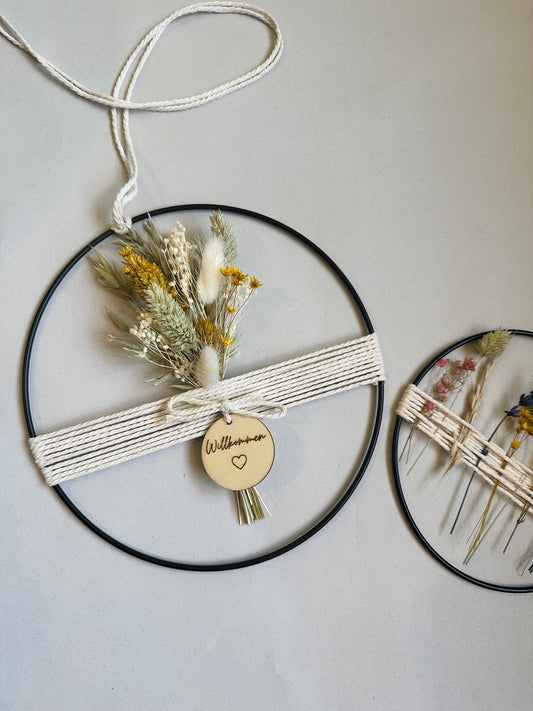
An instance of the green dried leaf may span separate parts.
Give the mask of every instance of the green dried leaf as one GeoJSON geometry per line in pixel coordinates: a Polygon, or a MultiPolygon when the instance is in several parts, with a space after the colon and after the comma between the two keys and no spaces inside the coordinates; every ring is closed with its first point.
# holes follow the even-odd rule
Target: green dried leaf
{"type": "Polygon", "coordinates": [[[93,253],[90,255],[91,263],[97,274],[98,281],[107,288],[115,292],[123,298],[129,299],[135,303],[137,302],[130,280],[122,272],[117,266],[111,263],[100,253],[93,249],[93,253]]]}
{"type": "Polygon", "coordinates": [[[133,340],[128,340],[111,335],[110,334],[109,340],[116,344],[125,350],[140,354],[142,355],[143,348],[144,347],[137,342],[133,340]]]}
{"type": "Polygon", "coordinates": [[[157,385],[167,381],[174,380],[175,377],[173,372],[170,369],[169,371],[157,377],[151,378],[146,381],[147,382],[151,382],[155,385],[157,385]]]}
{"type": "Polygon", "coordinates": [[[131,325],[123,319],[117,314],[106,308],[106,312],[109,318],[112,322],[119,330],[124,332],[129,333],[131,325]]]}

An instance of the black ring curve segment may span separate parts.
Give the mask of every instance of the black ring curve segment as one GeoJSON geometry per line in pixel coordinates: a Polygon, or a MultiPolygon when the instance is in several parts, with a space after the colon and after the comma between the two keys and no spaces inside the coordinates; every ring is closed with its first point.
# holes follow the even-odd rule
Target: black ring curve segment
{"type": "MultiPolygon", "coordinates": [[[[100,528],[79,509],[59,485],[52,487],[60,498],[77,518],[96,534],[117,548],[135,557],[150,563],[171,568],[192,571],[225,571],[255,565],[277,557],[300,545],[321,530],[340,510],[344,506],[355,490],[367,468],[375,449],[383,414],[384,390],[383,382],[378,382],[374,412],[372,428],[364,455],[359,466],[354,472],[349,485],[339,499],[320,520],[294,539],[274,550],[255,557],[227,563],[203,563],[195,564],[157,557],[131,547],[110,535],[100,528]]],[[[293,229],[272,218],[250,210],[225,205],[201,203],[167,207],[140,214],[132,219],[133,224],[149,218],[174,212],[197,211],[212,211],[216,210],[250,217],[278,228],[298,240],[316,253],[339,278],[359,311],[369,335],[374,332],[368,313],[356,290],[346,276],[332,259],[321,249],[307,238],[293,229]]],[[[22,395],[24,415],[29,437],[36,436],[31,410],[30,395],[30,367],[33,347],[40,322],[49,302],[62,281],[72,269],[90,250],[115,233],[111,230],[107,230],[84,247],[68,262],[52,283],[41,302],[31,325],[25,347],[22,371],[22,395]]]]}
{"type": "MultiPolygon", "coordinates": [[[[397,415],[393,432],[392,447],[392,465],[395,485],[403,512],[415,534],[424,547],[442,564],[449,570],[465,580],[482,587],[501,592],[533,592],[533,584],[529,586],[515,586],[494,584],[474,577],[457,568],[442,556],[435,549],[426,539],[418,527],[415,520],[410,511],[401,486],[398,456],[399,435],[403,420],[397,415]]],[[[418,385],[424,377],[438,361],[457,349],[481,338],[491,331],[486,331],[467,337],[449,346],[429,361],[414,378],[412,385],[418,385]]],[[[520,336],[533,337],[533,331],[517,329],[506,329],[513,334],[520,336]]]]}

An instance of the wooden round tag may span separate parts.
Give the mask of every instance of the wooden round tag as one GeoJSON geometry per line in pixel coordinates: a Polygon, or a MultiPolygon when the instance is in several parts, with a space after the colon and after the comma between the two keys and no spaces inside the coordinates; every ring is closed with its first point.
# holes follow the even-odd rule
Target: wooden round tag
{"type": "Polygon", "coordinates": [[[273,439],[267,427],[258,419],[240,415],[231,415],[232,422],[228,424],[223,417],[216,421],[207,431],[204,437],[201,454],[204,467],[210,478],[216,483],[224,488],[237,491],[253,487],[264,479],[272,467],[275,451],[273,439]]]}

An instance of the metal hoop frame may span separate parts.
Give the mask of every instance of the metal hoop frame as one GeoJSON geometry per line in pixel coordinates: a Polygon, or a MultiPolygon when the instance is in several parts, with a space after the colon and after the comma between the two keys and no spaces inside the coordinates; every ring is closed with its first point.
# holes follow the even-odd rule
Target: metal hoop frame
{"type": "MultiPolygon", "coordinates": [[[[60,485],[52,487],[63,502],[79,520],[100,537],[122,551],[147,562],[166,567],[183,570],[204,572],[211,571],[225,571],[255,565],[277,557],[297,547],[321,530],[341,509],[347,502],[355,490],[367,468],[375,449],[383,414],[384,390],[383,382],[378,382],[374,407],[372,427],[361,463],[355,470],[347,487],[338,499],[321,519],[291,541],[273,550],[254,557],[227,563],[191,563],[158,557],[132,547],[112,536],[98,526],[76,506],[60,485]]],[[[132,220],[134,224],[155,216],[177,212],[222,210],[224,212],[247,216],[278,228],[299,241],[314,252],[340,280],[360,314],[369,335],[374,332],[367,310],[352,284],[338,266],[324,251],[302,234],[274,219],[256,212],[237,207],[203,203],[166,207],[138,215],[132,220]]],[[[63,280],[88,252],[115,233],[111,230],[107,230],[84,247],[67,263],[54,280],[42,300],[31,325],[25,346],[22,373],[22,400],[28,434],[31,438],[36,435],[31,408],[30,383],[30,368],[33,349],[40,322],[49,303],[63,280]]]]}
{"type": "MultiPolygon", "coordinates": [[[[471,583],[493,590],[503,592],[533,592],[533,586],[511,586],[495,584],[472,576],[457,568],[440,554],[429,542],[424,536],[418,527],[415,519],[410,510],[402,488],[399,461],[399,436],[403,421],[398,415],[395,421],[392,442],[392,463],[395,486],[401,507],[406,518],[418,539],[422,544],[442,565],[455,574],[471,583]]],[[[424,377],[438,361],[457,349],[481,338],[490,331],[485,331],[465,338],[449,346],[431,359],[420,371],[414,379],[412,384],[418,385],[424,377]]],[[[512,334],[520,336],[533,337],[533,332],[519,329],[508,329],[512,334]]]]}

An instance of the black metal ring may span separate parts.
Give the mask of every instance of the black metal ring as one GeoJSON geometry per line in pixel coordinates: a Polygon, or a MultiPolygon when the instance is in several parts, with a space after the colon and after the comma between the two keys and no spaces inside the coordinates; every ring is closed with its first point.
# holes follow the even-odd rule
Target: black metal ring
{"type": "MultiPolygon", "coordinates": [[[[401,485],[398,454],[399,434],[404,420],[397,415],[393,432],[392,445],[392,463],[395,486],[403,512],[415,534],[424,547],[442,564],[449,570],[464,579],[474,584],[493,590],[503,592],[533,592],[533,586],[512,586],[495,584],[471,576],[456,567],[437,552],[420,531],[413,516],[410,511],[401,485]]],[[[449,346],[429,361],[414,378],[412,385],[418,385],[424,377],[438,361],[457,349],[481,338],[491,331],[486,331],[465,338],[449,346]]],[[[533,332],[519,329],[506,329],[515,335],[533,337],[533,332]]]]}
{"type": "MultiPolygon", "coordinates": [[[[166,559],[151,555],[131,547],[116,539],[100,528],[78,508],[59,485],[52,487],[67,506],[85,525],[102,538],[124,552],[148,562],[166,567],[192,571],[223,571],[255,565],[283,554],[301,544],[322,529],[340,510],[352,495],[367,468],[374,451],[383,415],[384,387],[382,381],[377,384],[377,395],[375,404],[372,428],[364,455],[360,465],[354,472],[347,488],[338,500],[322,518],[302,534],[277,549],[252,558],[226,563],[216,563],[194,564],[166,559]]],[[[187,211],[207,211],[220,210],[250,217],[279,228],[298,240],[315,252],[340,279],[360,313],[369,335],[374,332],[367,310],[352,284],[341,270],[325,252],[307,238],[293,229],[274,219],[252,211],[236,207],[214,204],[191,204],[162,208],[136,216],[131,222],[136,223],[158,215],[187,211]]],[[[28,434],[31,438],[36,435],[31,412],[30,399],[29,372],[33,347],[40,321],[48,304],[56,290],[68,273],[90,250],[115,233],[111,230],[107,230],[84,247],[68,262],[52,283],[40,304],[30,328],[24,351],[22,375],[22,399],[28,434]]]]}

